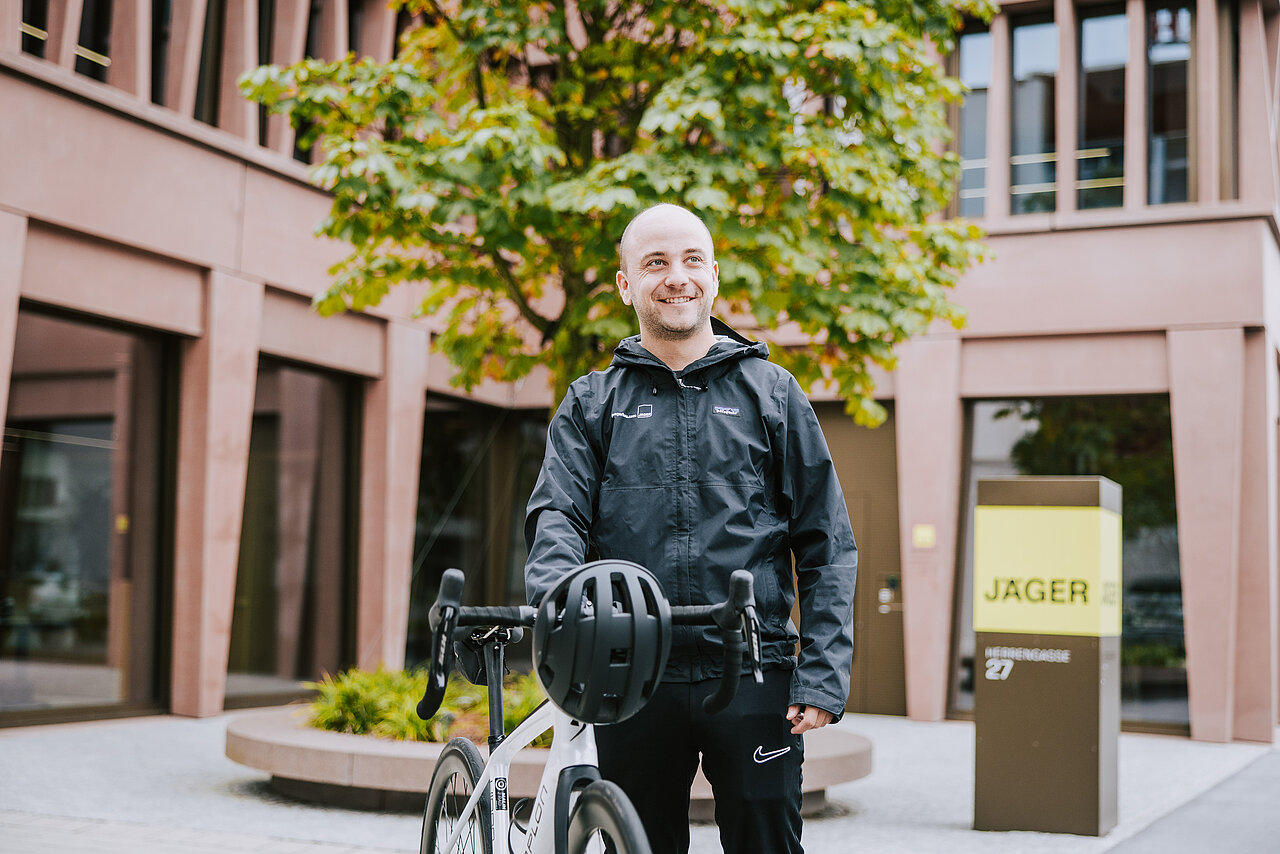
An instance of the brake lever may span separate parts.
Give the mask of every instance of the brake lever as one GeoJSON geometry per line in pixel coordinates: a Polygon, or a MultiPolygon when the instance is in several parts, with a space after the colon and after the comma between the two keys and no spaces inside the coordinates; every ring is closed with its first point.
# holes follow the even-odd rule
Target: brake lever
{"type": "Polygon", "coordinates": [[[743,609],[742,620],[742,626],[746,644],[746,650],[752,674],[753,680],[758,684],[763,683],[762,666],[761,635],[759,621],[753,604],[748,603],[743,609]]]}
{"type": "Polygon", "coordinates": [[[415,710],[421,720],[427,720],[435,714],[443,700],[449,674],[452,669],[453,655],[452,639],[456,626],[465,579],[463,573],[456,569],[449,569],[443,574],[437,599],[428,616],[429,624],[433,630],[433,650],[429,661],[427,687],[415,710]]]}

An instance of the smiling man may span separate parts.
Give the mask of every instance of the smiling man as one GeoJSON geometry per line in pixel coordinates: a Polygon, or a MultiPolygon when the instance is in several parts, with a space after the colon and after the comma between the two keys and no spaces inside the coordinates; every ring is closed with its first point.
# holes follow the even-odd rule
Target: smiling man
{"type": "Polygon", "coordinates": [[[718,292],[719,275],[711,235],[701,220],[686,209],[673,205],[660,205],[646,211],[634,219],[623,233],[620,243],[620,269],[615,277],[622,301],[635,309],[641,330],[640,345],[677,371],[708,352],[716,340],[710,322],[712,306],[718,292]]]}
{"type": "Polygon", "coordinates": [[[716,691],[724,654],[714,629],[677,626],[663,683],[647,706],[625,721],[596,728],[601,773],[624,788],[638,810],[655,854],[683,854],[689,848],[689,793],[700,760],[715,793],[717,823],[726,854],[799,854],[803,734],[840,718],[848,693],[852,651],[852,610],[857,554],[841,489],[815,414],[794,377],[770,362],[766,345],[749,341],[710,316],[720,283],[712,236],[700,217],[677,205],[658,205],[637,215],[622,234],[617,287],[622,300],[636,311],[641,335],[621,341],[610,368],[576,379],[551,422],[543,467],[528,506],[526,583],[530,601],[536,603],[563,573],[592,558],[632,560],[653,572],[673,605],[722,602],[733,570],[751,570],[761,625],[765,678],[762,685],[743,673],[735,702],[714,717],[702,712],[703,699],[716,691]],[[799,593],[800,627],[790,620],[799,593]]]}

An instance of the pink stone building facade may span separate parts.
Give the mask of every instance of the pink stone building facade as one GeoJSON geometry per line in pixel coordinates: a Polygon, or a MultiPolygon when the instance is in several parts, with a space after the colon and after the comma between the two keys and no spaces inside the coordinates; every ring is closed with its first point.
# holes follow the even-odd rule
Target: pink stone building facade
{"type": "MultiPolygon", "coordinates": [[[[379,3],[354,0],[0,0],[0,412],[6,429],[0,467],[0,725],[160,711],[199,716],[296,695],[301,682],[345,666],[413,663],[421,609],[442,561],[470,567],[477,599],[519,597],[519,507],[537,466],[546,399],[533,382],[460,396],[429,347],[432,322],[410,321],[412,294],[399,292],[371,314],[320,319],[308,306],[343,249],[311,236],[328,209],[286,124],[238,98],[233,79],[256,64],[356,52],[387,59],[405,21],[379,3]]],[[[1270,0],[1134,0],[1108,5],[1008,1],[991,24],[967,26],[953,62],[974,93],[955,116],[963,174],[956,208],[987,227],[992,258],[964,278],[953,296],[970,314],[964,330],[934,329],[902,348],[898,369],[878,385],[891,418],[877,431],[852,426],[835,402],[815,399],[841,472],[862,553],[856,620],[858,649],[851,709],[932,720],[969,714],[976,660],[968,605],[973,482],[987,474],[1108,474],[1126,489],[1126,724],[1209,740],[1271,741],[1280,715],[1280,577],[1277,570],[1280,250],[1276,68],[1278,7],[1270,0]]]]}

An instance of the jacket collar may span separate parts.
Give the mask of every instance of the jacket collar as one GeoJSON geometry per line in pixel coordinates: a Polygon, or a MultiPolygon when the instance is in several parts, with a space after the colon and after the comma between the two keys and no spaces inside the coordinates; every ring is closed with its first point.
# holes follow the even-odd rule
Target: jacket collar
{"type": "MultiPolygon", "coordinates": [[[[710,321],[717,339],[707,354],[684,368],[678,375],[683,375],[693,371],[705,369],[714,365],[751,357],[768,359],[768,346],[762,342],[752,342],[714,316],[710,321]]],[[[656,367],[669,371],[669,367],[659,359],[641,346],[640,339],[637,335],[623,339],[615,350],[612,365],[621,367],[632,366],[656,367]]]]}

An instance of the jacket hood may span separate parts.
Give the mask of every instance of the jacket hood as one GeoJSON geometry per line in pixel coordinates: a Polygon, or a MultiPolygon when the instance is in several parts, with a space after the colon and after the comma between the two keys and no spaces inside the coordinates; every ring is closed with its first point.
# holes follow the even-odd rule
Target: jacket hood
{"type": "MultiPolygon", "coordinates": [[[[765,343],[751,341],[714,316],[711,320],[712,331],[718,338],[707,354],[684,368],[679,374],[705,369],[714,365],[751,357],[768,359],[768,348],[765,343]]],[[[640,345],[640,336],[636,335],[623,339],[615,350],[612,365],[622,367],[635,366],[654,367],[669,371],[670,367],[640,345]]]]}

